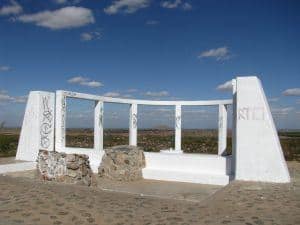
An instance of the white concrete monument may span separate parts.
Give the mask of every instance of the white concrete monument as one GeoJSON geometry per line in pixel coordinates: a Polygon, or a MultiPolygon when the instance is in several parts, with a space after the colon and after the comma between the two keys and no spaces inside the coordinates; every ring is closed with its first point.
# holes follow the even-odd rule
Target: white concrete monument
{"type": "Polygon", "coordinates": [[[55,93],[43,92],[30,92],[22,128],[16,159],[31,161],[35,162],[39,149],[53,151],[55,141],[55,150],[60,152],[86,154],[89,158],[92,170],[96,173],[104,154],[103,147],[103,111],[105,102],[130,105],[129,122],[129,144],[137,146],[138,120],[138,105],[173,106],[175,111],[174,123],[175,137],[175,150],[165,151],[157,153],[145,152],[146,166],[143,170],[143,178],[152,179],[210,184],[225,185],[229,183],[231,179],[270,182],[289,182],[290,178],[277,133],[268,104],[261,83],[257,77],[239,77],[233,80],[233,99],[204,101],[155,101],[115,98],[64,91],[59,91],[55,93]],[[181,110],[182,106],[217,106],[219,110],[218,123],[218,154],[183,154],[181,143],[181,110]],[[94,138],[94,148],[88,149],[66,147],[65,142],[66,118],[67,107],[66,98],[75,98],[95,101],[94,138]],[[226,156],[227,142],[227,105],[233,105],[232,155],[226,156]]]}
{"type": "Polygon", "coordinates": [[[235,179],[242,180],[272,182],[289,182],[290,180],[289,174],[283,154],[277,132],[265,94],[260,81],[257,77],[238,77],[234,83],[234,96],[236,96],[234,101],[235,107],[234,116],[236,120],[234,125],[236,135],[234,139],[235,143],[235,153],[233,155],[235,179]]]}
{"type": "Polygon", "coordinates": [[[54,109],[55,95],[54,93],[38,91],[31,91],[29,95],[26,108],[21,132],[18,146],[16,158],[17,160],[36,161],[39,149],[54,151],[54,115],[55,111],[54,109]]]}

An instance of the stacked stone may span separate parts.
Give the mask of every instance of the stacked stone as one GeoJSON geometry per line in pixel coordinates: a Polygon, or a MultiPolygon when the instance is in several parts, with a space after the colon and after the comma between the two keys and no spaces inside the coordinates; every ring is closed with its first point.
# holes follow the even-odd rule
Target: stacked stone
{"type": "Polygon", "coordinates": [[[105,150],[105,154],[102,159],[102,161],[98,170],[99,176],[101,177],[119,181],[133,181],[142,179],[142,170],[145,166],[145,159],[143,151],[141,148],[134,146],[123,145],[119,146],[116,146],[105,150]]]}
{"type": "Polygon", "coordinates": [[[70,154],[55,152],[50,151],[40,150],[38,155],[37,164],[37,168],[40,179],[51,181],[56,181],[60,182],[78,184],[90,186],[92,181],[92,172],[89,164],[89,160],[87,155],[81,154],[70,154]]]}

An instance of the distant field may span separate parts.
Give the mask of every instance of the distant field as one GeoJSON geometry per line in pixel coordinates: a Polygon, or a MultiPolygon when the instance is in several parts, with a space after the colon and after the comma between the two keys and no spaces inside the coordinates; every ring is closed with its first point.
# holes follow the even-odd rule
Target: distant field
{"type": "MultiPolygon", "coordinates": [[[[217,130],[182,130],[182,147],[186,153],[202,153],[217,154],[217,134],[218,136],[217,130]]],[[[138,145],[142,147],[146,151],[156,152],[163,149],[174,148],[174,131],[172,130],[146,129],[148,130],[138,130],[138,145]]],[[[286,160],[295,160],[300,161],[300,132],[292,131],[293,132],[281,131],[279,133],[281,143],[286,160]]],[[[72,147],[76,147],[89,148],[93,147],[93,143],[94,139],[93,134],[93,130],[89,129],[68,129],[66,137],[66,145],[72,147]]],[[[14,156],[16,152],[19,135],[19,131],[14,129],[13,129],[0,132],[0,157],[14,156]]],[[[104,147],[109,147],[111,146],[128,144],[128,130],[122,129],[108,129],[104,131],[104,147]]],[[[229,132],[229,137],[226,139],[228,144],[227,149],[228,154],[231,154],[231,138],[229,132]]]]}

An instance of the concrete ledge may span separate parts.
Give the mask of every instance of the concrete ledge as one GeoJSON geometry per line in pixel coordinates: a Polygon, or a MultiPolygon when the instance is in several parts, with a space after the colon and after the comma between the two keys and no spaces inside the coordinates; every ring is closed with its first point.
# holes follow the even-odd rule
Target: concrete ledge
{"type": "Polygon", "coordinates": [[[204,184],[221,185],[226,185],[229,183],[230,179],[231,178],[227,175],[213,174],[206,174],[202,173],[190,172],[178,171],[170,170],[152,169],[147,168],[143,169],[143,175],[144,179],[162,180],[169,181],[185,182],[194,183],[204,184]]]}
{"type": "Polygon", "coordinates": [[[2,174],[12,172],[17,172],[21,171],[32,170],[36,169],[36,162],[19,162],[21,163],[16,163],[6,164],[0,165],[0,174],[2,174]]]}
{"type": "Polygon", "coordinates": [[[146,168],[149,169],[168,170],[173,171],[194,172],[196,171],[200,173],[207,174],[231,175],[231,156],[222,156],[211,154],[189,154],[191,153],[176,154],[160,153],[144,152],[146,161],[146,168]]]}

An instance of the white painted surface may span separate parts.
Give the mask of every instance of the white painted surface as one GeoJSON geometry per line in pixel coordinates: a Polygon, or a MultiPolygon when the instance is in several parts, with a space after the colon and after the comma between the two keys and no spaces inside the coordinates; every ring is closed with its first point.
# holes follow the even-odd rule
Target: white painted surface
{"type": "Polygon", "coordinates": [[[277,133],[266,97],[263,90],[260,80],[256,77],[238,77],[236,80],[236,132],[235,166],[235,179],[240,180],[271,182],[290,182],[290,178],[277,133]]]}
{"type": "Polygon", "coordinates": [[[56,111],[55,131],[55,150],[57,151],[61,151],[64,149],[65,145],[65,141],[66,123],[66,106],[67,108],[66,101],[66,97],[63,91],[56,91],[56,107],[55,111],[56,111]]]}
{"type": "Polygon", "coordinates": [[[229,157],[224,157],[216,155],[204,154],[183,154],[153,153],[145,152],[146,168],[143,169],[143,177],[146,179],[164,180],[173,181],[187,182],[209,184],[226,185],[229,181],[231,170],[230,166],[231,158],[229,157]]]}
{"type": "Polygon", "coordinates": [[[175,108],[175,150],[177,151],[181,151],[181,119],[182,121],[181,112],[181,105],[176,105],[175,108]]]}
{"type": "Polygon", "coordinates": [[[8,173],[13,172],[17,172],[29,170],[33,170],[36,169],[36,162],[19,162],[21,163],[16,163],[6,164],[0,165],[0,174],[8,173]]]}
{"type": "Polygon", "coordinates": [[[94,149],[102,151],[103,149],[103,120],[104,106],[103,102],[98,101],[95,103],[94,118],[94,149]]]}
{"type": "Polygon", "coordinates": [[[219,118],[218,125],[218,155],[222,155],[225,154],[227,145],[227,109],[226,105],[219,104],[219,115],[218,120],[219,118]]]}
{"type": "Polygon", "coordinates": [[[65,91],[57,91],[59,92],[63,92],[64,95],[68,97],[75,98],[91,100],[107,102],[114,103],[128,104],[147,105],[171,106],[172,105],[190,105],[199,106],[203,105],[204,106],[217,105],[221,104],[228,105],[232,104],[232,100],[231,99],[219,100],[210,100],[190,101],[163,101],[143,100],[134,99],[116,98],[109,97],[94,95],[88,94],[75,92],[65,91]]]}
{"type": "Polygon", "coordinates": [[[54,147],[54,107],[55,97],[54,93],[38,91],[32,91],[29,95],[26,107],[19,141],[18,146],[16,157],[17,160],[35,161],[37,157],[39,149],[53,151],[54,147]]]}
{"type": "Polygon", "coordinates": [[[138,122],[137,111],[137,104],[131,104],[130,108],[129,123],[129,145],[136,146],[137,146],[137,126],[138,122]]]}

